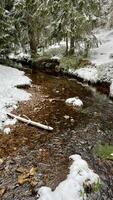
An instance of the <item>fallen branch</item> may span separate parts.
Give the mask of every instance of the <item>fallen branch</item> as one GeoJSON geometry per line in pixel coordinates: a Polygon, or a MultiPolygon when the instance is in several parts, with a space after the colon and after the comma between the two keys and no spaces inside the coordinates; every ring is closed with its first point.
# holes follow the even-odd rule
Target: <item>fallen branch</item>
{"type": "Polygon", "coordinates": [[[24,122],[28,124],[30,124],[37,127],[47,130],[51,131],[54,129],[52,127],[41,124],[37,122],[33,121],[32,120],[23,118],[10,113],[7,113],[7,115],[20,121],[24,122]]]}

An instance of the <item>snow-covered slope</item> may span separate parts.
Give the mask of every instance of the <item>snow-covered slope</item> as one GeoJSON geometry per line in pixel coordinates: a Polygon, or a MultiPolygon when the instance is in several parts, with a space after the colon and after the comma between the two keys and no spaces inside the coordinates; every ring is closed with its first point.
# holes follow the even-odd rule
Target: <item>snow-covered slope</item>
{"type": "MultiPolygon", "coordinates": [[[[113,29],[99,29],[95,31],[95,34],[99,42],[98,45],[98,47],[91,50],[90,55],[90,59],[93,65],[86,68],[82,68],[71,72],[73,73],[79,77],[82,78],[87,81],[95,82],[99,81],[104,82],[108,82],[112,84],[110,85],[113,85],[113,29]]],[[[113,91],[111,88],[110,91],[110,96],[113,96],[113,91]]],[[[112,88],[112,86],[110,87],[112,88]]]]}
{"type": "Polygon", "coordinates": [[[113,42],[113,29],[109,30],[105,29],[99,29],[95,34],[96,38],[97,36],[98,42],[99,42],[98,47],[93,49],[91,54],[91,58],[92,64],[93,62],[96,66],[100,66],[99,65],[108,63],[113,62],[113,44],[112,46],[113,42]]]}
{"type": "Polygon", "coordinates": [[[7,112],[11,112],[13,109],[17,108],[18,102],[25,101],[29,99],[30,98],[30,94],[29,94],[25,91],[21,89],[19,89],[15,86],[25,85],[29,85],[31,84],[31,80],[23,74],[25,73],[23,72],[13,68],[1,65],[0,66],[0,129],[7,133],[11,130],[8,128],[5,129],[5,127],[9,125],[12,125],[17,121],[13,119],[12,120],[8,118],[7,113],[7,112]]]}
{"type": "Polygon", "coordinates": [[[99,184],[100,180],[98,175],[93,172],[93,170],[89,169],[87,162],[82,159],[81,156],[77,155],[73,155],[69,157],[73,160],[73,163],[70,168],[70,172],[68,176],[67,175],[67,179],[60,183],[54,191],[50,190],[52,189],[47,187],[42,187],[40,188],[38,193],[39,195],[39,200],[81,200],[85,199],[84,200],[88,199],[85,193],[84,187],[87,186],[91,186],[94,190],[94,186],[96,186],[96,184],[99,184]]]}

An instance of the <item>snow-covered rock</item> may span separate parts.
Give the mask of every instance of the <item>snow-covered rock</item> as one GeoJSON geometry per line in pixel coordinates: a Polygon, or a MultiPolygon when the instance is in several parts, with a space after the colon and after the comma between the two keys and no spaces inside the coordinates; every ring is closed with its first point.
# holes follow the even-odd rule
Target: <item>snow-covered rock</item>
{"type": "MultiPolygon", "coordinates": [[[[12,125],[17,122],[16,121],[15,119],[9,119],[7,115],[7,112],[11,112],[13,109],[17,108],[18,102],[29,100],[30,96],[30,94],[25,91],[21,89],[19,89],[15,86],[28,85],[32,84],[31,83],[31,80],[23,74],[25,73],[23,72],[13,68],[1,65],[0,66],[0,128],[2,131],[5,127],[6,126],[12,125]]],[[[5,129],[4,132],[7,133],[9,132],[9,129],[5,129]]]]}
{"type": "Polygon", "coordinates": [[[83,102],[77,97],[72,97],[74,98],[69,98],[65,101],[67,105],[68,104],[74,106],[80,107],[83,106],[83,102]]]}
{"type": "Polygon", "coordinates": [[[86,193],[85,195],[84,185],[87,186],[89,185],[93,187],[93,185],[99,182],[100,182],[99,176],[92,171],[94,170],[89,169],[87,162],[82,159],[81,156],[77,155],[73,155],[69,158],[73,160],[73,163],[70,168],[70,172],[68,176],[67,175],[67,179],[60,183],[54,191],[50,190],[52,189],[48,187],[41,187],[38,192],[39,196],[39,200],[84,200],[82,199],[86,200],[87,198],[86,193]]]}

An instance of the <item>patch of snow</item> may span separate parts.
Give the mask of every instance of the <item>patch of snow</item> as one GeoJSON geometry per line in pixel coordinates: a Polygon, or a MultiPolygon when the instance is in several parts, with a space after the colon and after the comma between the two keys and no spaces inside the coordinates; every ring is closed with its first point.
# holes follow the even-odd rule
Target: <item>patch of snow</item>
{"type": "Polygon", "coordinates": [[[90,81],[94,83],[96,83],[98,80],[98,73],[96,68],[94,67],[90,68],[92,67],[85,67],[87,68],[82,68],[75,70],[69,69],[69,73],[73,74],[78,77],[81,78],[86,81],[90,81]]]}
{"type": "Polygon", "coordinates": [[[67,105],[68,104],[74,106],[78,106],[79,107],[83,106],[83,102],[77,97],[72,97],[74,98],[69,98],[65,101],[67,105]]]}
{"type": "Polygon", "coordinates": [[[81,78],[86,81],[91,81],[89,82],[95,83],[98,81],[102,82],[106,82],[111,83],[110,90],[110,96],[112,96],[113,98],[113,44],[113,29],[98,29],[94,31],[94,33],[99,42],[98,47],[96,48],[91,49],[90,56],[90,60],[93,65],[94,66],[90,66],[83,68],[75,70],[69,69],[69,73],[73,74],[76,76],[81,78]]]}
{"type": "Polygon", "coordinates": [[[100,182],[99,176],[92,171],[94,170],[89,169],[87,162],[82,159],[80,155],[73,155],[69,158],[73,160],[73,163],[70,168],[70,172],[66,180],[62,181],[56,188],[53,192],[50,187],[41,187],[38,192],[39,196],[39,200],[84,200],[82,199],[86,200],[87,198],[86,193],[85,195],[84,185],[91,186],[93,187],[93,185],[99,182],[100,182]]]}
{"type": "Polygon", "coordinates": [[[112,153],[109,155],[113,156],[113,153],[112,153]]]}
{"type": "Polygon", "coordinates": [[[91,54],[91,59],[92,63],[96,65],[97,66],[99,65],[108,63],[113,62],[113,58],[110,57],[111,54],[113,54],[113,49],[112,45],[113,41],[113,29],[101,29],[101,30],[99,29],[95,34],[96,38],[98,39],[99,43],[97,48],[93,48],[91,54]]]}
{"type": "Polygon", "coordinates": [[[29,59],[30,58],[30,54],[22,52],[17,52],[19,53],[14,54],[16,53],[10,53],[8,57],[11,59],[19,59],[17,60],[25,59],[29,59]]]}
{"type": "MultiPolygon", "coordinates": [[[[60,60],[63,56],[65,52],[65,49],[66,45],[65,41],[60,41],[62,42],[56,43],[47,47],[44,51],[45,53],[49,54],[52,58],[55,57],[60,58],[60,60]]],[[[43,55],[43,50],[42,49],[38,49],[39,52],[37,52],[41,55],[43,55]]]]}
{"type": "Polygon", "coordinates": [[[19,89],[15,86],[28,85],[32,84],[31,83],[31,80],[27,77],[25,76],[23,71],[20,71],[16,69],[9,67],[1,65],[0,66],[0,129],[2,130],[8,125],[12,125],[16,123],[16,120],[14,119],[9,119],[7,115],[7,112],[11,112],[12,110],[17,108],[17,106],[18,102],[25,101],[29,100],[30,96],[30,94],[25,91],[21,89],[19,89]]]}
{"type": "Polygon", "coordinates": [[[9,129],[11,128],[5,128],[4,131],[4,133],[9,134],[11,130],[9,129]]]}
{"type": "Polygon", "coordinates": [[[58,56],[54,56],[52,57],[51,58],[51,59],[55,59],[59,60],[62,59],[58,56]]]}
{"type": "Polygon", "coordinates": [[[112,80],[110,87],[110,96],[113,97],[113,82],[112,80]]]}

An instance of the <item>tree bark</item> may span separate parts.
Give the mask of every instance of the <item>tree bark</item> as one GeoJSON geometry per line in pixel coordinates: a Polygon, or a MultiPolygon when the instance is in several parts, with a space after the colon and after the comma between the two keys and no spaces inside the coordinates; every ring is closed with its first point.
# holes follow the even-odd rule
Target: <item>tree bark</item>
{"type": "Polygon", "coordinates": [[[31,58],[35,58],[37,54],[37,45],[36,36],[34,24],[31,23],[33,23],[32,20],[31,21],[29,16],[28,23],[28,32],[29,42],[30,46],[31,58]]]}
{"type": "Polygon", "coordinates": [[[75,38],[72,36],[71,35],[70,42],[70,49],[69,54],[72,55],[74,54],[74,50],[75,46],[74,44],[75,42],[75,38]]]}
{"type": "Polygon", "coordinates": [[[66,36],[66,55],[68,55],[69,46],[68,45],[68,36],[66,36]]]}
{"type": "Polygon", "coordinates": [[[72,17],[71,22],[71,30],[70,43],[70,49],[69,54],[72,55],[74,54],[75,43],[74,30],[74,19],[72,17]]]}
{"type": "Polygon", "coordinates": [[[28,28],[28,34],[30,49],[31,54],[31,58],[35,58],[37,54],[37,36],[36,25],[35,20],[33,15],[36,10],[34,9],[36,9],[35,6],[35,0],[26,0],[26,17],[28,28]]]}

